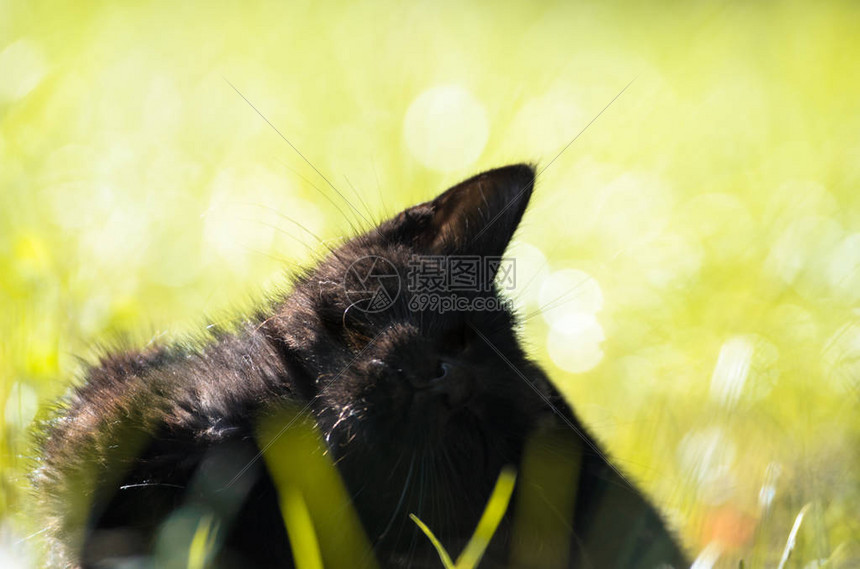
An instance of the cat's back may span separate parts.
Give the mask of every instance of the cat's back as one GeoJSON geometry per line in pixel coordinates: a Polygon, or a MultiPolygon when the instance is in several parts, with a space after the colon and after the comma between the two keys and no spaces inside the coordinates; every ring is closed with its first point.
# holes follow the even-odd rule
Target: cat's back
{"type": "Polygon", "coordinates": [[[44,442],[46,454],[42,459],[49,464],[52,456],[87,438],[87,444],[98,444],[98,437],[113,438],[111,424],[133,425],[147,430],[160,424],[167,427],[201,429],[201,435],[218,435],[218,425],[245,417],[251,408],[272,395],[296,395],[275,340],[271,339],[260,324],[247,322],[234,332],[216,332],[207,339],[182,340],[171,344],[146,347],[140,350],[116,351],[103,356],[98,364],[89,368],[82,383],[73,389],[59,407],[54,418],[47,421],[44,442]]]}
{"type": "MultiPolygon", "coordinates": [[[[301,398],[300,389],[290,382],[288,369],[278,345],[258,322],[246,322],[230,333],[217,332],[204,341],[199,340],[109,354],[87,371],[84,383],[74,389],[46,425],[42,437],[43,456],[34,472],[34,483],[51,525],[53,565],[64,566],[66,559],[80,557],[87,567],[87,557],[132,557],[151,548],[164,518],[185,504],[214,503],[207,493],[224,492],[226,508],[238,509],[253,486],[257,495],[275,493],[258,462],[253,420],[261,406],[276,400],[301,398]],[[247,464],[248,468],[239,483],[230,484],[232,478],[247,464]],[[214,472],[220,479],[202,479],[214,472]]],[[[272,513],[255,512],[257,518],[267,519],[272,513]]],[[[276,519],[270,527],[283,527],[276,519]]]]}

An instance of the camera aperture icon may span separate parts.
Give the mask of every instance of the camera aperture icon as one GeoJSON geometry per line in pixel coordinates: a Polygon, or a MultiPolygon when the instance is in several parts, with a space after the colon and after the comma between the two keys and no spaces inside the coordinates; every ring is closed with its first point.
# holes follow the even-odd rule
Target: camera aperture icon
{"type": "Polygon", "coordinates": [[[401,278],[395,266],[385,258],[373,255],[369,255],[356,260],[349,266],[344,277],[344,289],[350,302],[358,309],[370,313],[380,312],[390,307],[400,294],[401,284],[401,278]]]}

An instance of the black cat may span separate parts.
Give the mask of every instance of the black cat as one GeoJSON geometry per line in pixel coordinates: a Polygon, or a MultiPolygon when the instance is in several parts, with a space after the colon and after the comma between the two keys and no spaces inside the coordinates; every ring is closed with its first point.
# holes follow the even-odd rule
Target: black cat
{"type": "MultiPolygon", "coordinates": [[[[473,533],[501,470],[508,465],[522,469],[514,497],[480,567],[682,568],[689,565],[655,510],[606,460],[542,370],[525,356],[514,332],[514,318],[497,291],[498,262],[521,219],[534,187],[534,169],[520,164],[489,171],[456,185],[434,200],[412,207],[332,251],[317,267],[299,276],[289,292],[231,331],[215,331],[206,342],[109,355],[91,370],[44,432],[42,460],[34,476],[56,540],[50,563],[73,567],[158,567],[159,550],[172,540],[189,551],[182,528],[206,519],[212,535],[210,567],[294,567],[281,507],[283,489],[274,481],[260,434],[260,421],[273,419],[288,428],[303,409],[325,442],[323,451],[335,463],[352,506],[342,511],[344,522],[356,513],[374,554],[356,557],[349,566],[442,567],[437,551],[408,515],[415,514],[453,555],[460,551],[473,533]],[[452,260],[472,263],[467,286],[444,295],[459,302],[446,310],[420,303],[413,282],[427,259],[450,270],[452,260]],[[527,478],[528,447],[544,458],[543,474],[527,478]],[[562,472],[559,488],[542,487],[562,472]],[[293,415],[277,415],[286,407],[293,415]]],[[[301,469],[306,456],[277,456],[301,469]]]]}

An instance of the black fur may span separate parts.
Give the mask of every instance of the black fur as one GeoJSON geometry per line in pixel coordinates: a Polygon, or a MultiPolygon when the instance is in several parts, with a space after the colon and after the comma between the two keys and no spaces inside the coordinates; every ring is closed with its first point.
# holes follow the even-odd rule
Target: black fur
{"type": "MultiPolygon", "coordinates": [[[[483,173],[345,243],[314,268],[298,278],[290,293],[233,331],[216,334],[205,346],[160,347],[110,356],[94,367],[47,429],[35,482],[49,513],[56,544],[49,562],[59,566],[86,567],[153,566],[157,540],[183,539],[180,507],[217,521],[221,539],[213,563],[220,567],[292,567],[290,546],[279,507],[278,490],[259,454],[258,422],[284,403],[308,409],[340,474],[380,566],[387,568],[442,566],[434,549],[408,516],[412,512],[429,526],[453,555],[459,552],[473,533],[502,467],[521,464],[529,436],[546,431],[577,457],[578,472],[571,478],[574,512],[563,512],[566,567],[622,568],[685,567],[685,559],[654,509],[607,462],[540,368],[526,357],[514,333],[514,316],[505,310],[445,312],[410,309],[410,291],[395,279],[378,281],[396,300],[379,312],[363,311],[342,285],[352,262],[371,255],[388,260],[405,284],[412,255],[502,255],[521,218],[534,187],[534,170],[521,164],[483,173]]],[[[516,495],[480,567],[507,567],[512,546],[534,548],[534,556],[520,555],[516,563],[543,568],[541,536],[515,536],[516,495]]],[[[485,289],[460,295],[499,297],[489,276],[485,289]]]]}

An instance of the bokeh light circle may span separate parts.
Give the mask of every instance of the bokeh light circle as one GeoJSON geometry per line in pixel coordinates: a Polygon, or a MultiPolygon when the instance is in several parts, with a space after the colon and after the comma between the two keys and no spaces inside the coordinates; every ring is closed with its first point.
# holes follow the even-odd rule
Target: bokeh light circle
{"type": "Polygon", "coordinates": [[[489,136],[489,126],[484,106],[466,89],[457,85],[445,85],[431,88],[420,94],[410,105],[406,114],[403,129],[404,138],[411,153],[425,166],[431,169],[442,171],[452,171],[462,169],[474,163],[482,153],[489,136]]]}
{"type": "Polygon", "coordinates": [[[605,338],[605,333],[593,314],[583,313],[569,314],[553,323],[547,338],[547,347],[550,357],[554,364],[563,370],[572,373],[583,373],[592,369],[603,359],[604,354],[601,345],[605,338]]]}

